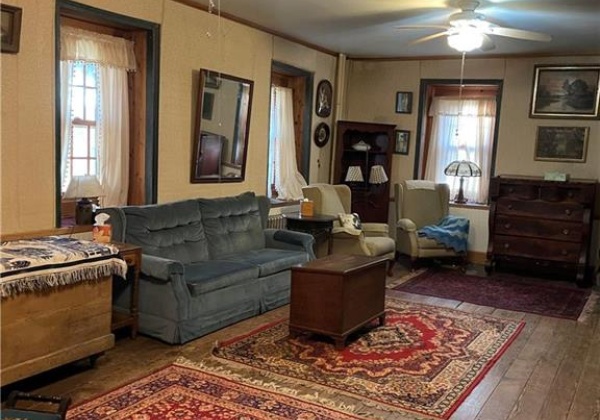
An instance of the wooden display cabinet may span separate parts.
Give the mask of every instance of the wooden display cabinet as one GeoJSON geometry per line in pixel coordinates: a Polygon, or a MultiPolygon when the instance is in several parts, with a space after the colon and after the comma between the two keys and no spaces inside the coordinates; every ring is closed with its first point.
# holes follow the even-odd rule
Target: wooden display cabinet
{"type": "Polygon", "coordinates": [[[347,184],[352,189],[352,212],[358,213],[363,222],[373,222],[388,223],[388,219],[390,188],[390,181],[379,184],[370,183],[370,176],[371,168],[376,165],[382,165],[387,178],[391,177],[392,158],[393,154],[395,125],[385,124],[343,121],[339,121],[337,125],[337,136],[333,184],[347,184]],[[351,166],[357,166],[361,168],[362,175],[364,180],[360,182],[346,181],[348,170],[351,166]]]}

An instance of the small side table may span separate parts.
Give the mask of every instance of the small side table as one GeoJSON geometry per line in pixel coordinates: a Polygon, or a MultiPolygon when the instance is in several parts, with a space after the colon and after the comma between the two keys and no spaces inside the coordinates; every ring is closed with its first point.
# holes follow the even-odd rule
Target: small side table
{"type": "Polygon", "coordinates": [[[127,280],[131,282],[130,293],[130,306],[129,313],[125,313],[113,310],[112,315],[111,330],[113,331],[125,327],[130,327],[131,333],[131,338],[136,338],[138,330],[138,307],[139,285],[139,280],[142,256],[141,247],[131,244],[116,242],[111,242],[111,244],[117,247],[121,256],[125,261],[128,267],[127,280]]]}
{"type": "Polygon", "coordinates": [[[332,251],[333,240],[332,235],[333,223],[337,218],[336,216],[316,214],[312,216],[303,216],[299,213],[288,213],[283,215],[285,216],[287,229],[311,234],[315,239],[315,252],[317,251],[316,247],[319,242],[326,239],[328,242],[327,255],[330,255],[332,251]]]}

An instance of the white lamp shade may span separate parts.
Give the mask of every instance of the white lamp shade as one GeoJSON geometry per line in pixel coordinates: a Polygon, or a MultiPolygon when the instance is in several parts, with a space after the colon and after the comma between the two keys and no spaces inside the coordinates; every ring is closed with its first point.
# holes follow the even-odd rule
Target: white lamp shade
{"type": "Polygon", "coordinates": [[[465,27],[459,29],[455,32],[449,35],[447,39],[448,45],[456,50],[460,52],[468,52],[472,51],[481,47],[483,42],[483,37],[480,31],[475,28],[465,27]]]}
{"type": "Polygon", "coordinates": [[[382,184],[388,182],[388,178],[384,168],[382,165],[373,165],[370,170],[369,183],[374,184],[382,184]]]}
{"type": "Polygon", "coordinates": [[[364,182],[364,179],[362,171],[360,166],[350,166],[346,175],[345,181],[348,182],[364,182]]]}
{"type": "Polygon", "coordinates": [[[103,189],[96,176],[90,175],[86,175],[82,176],[76,176],[72,177],[70,182],[64,195],[65,198],[82,198],[97,197],[102,195],[103,189]]]}
{"type": "Polygon", "coordinates": [[[481,177],[481,170],[477,164],[473,162],[463,160],[459,161],[452,161],[444,170],[445,175],[451,176],[470,177],[481,177]]]}

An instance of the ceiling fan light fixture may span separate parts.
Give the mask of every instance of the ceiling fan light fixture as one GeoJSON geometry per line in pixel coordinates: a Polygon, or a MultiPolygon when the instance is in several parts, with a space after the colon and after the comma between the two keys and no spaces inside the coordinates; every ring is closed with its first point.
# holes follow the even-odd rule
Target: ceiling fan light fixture
{"type": "Polygon", "coordinates": [[[472,51],[481,47],[483,43],[483,36],[481,32],[474,28],[462,28],[462,29],[450,34],[447,38],[448,44],[450,47],[460,52],[468,52],[472,51]]]}

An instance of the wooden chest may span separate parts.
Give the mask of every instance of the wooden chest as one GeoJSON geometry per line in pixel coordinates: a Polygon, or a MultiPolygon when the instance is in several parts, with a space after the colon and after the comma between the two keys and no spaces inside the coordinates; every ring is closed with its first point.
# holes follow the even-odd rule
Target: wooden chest
{"type": "Polygon", "coordinates": [[[589,254],[591,229],[597,184],[596,180],[576,180],[567,182],[545,181],[540,178],[509,176],[499,176],[492,179],[490,185],[491,208],[490,206],[488,255],[489,268],[499,265],[503,265],[531,269],[540,275],[551,273],[565,273],[582,285],[586,282],[585,275],[589,254]]]}

